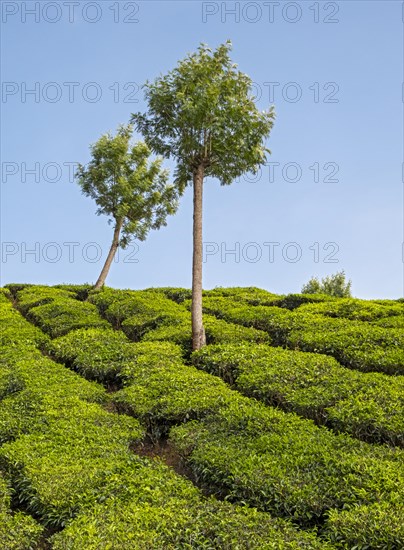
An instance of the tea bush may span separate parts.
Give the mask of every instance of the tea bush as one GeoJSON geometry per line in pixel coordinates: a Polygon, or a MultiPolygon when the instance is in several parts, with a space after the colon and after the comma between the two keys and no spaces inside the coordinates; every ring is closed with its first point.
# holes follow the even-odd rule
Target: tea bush
{"type": "Polygon", "coordinates": [[[11,513],[10,507],[11,503],[11,488],[0,472],[0,544],[2,549],[9,550],[25,550],[36,547],[44,528],[31,517],[26,515],[21,512],[11,513]]]}
{"type": "Polygon", "coordinates": [[[270,405],[275,405],[328,425],[339,431],[347,432],[359,438],[376,442],[385,442],[395,445],[404,446],[404,379],[397,377],[393,378],[379,373],[360,373],[342,367],[335,359],[324,355],[273,348],[263,345],[246,344],[209,346],[191,355],[193,363],[199,368],[221,377],[243,394],[260,400],[270,405]]]}
{"type": "MultiPolygon", "coordinates": [[[[372,447],[343,435],[337,436],[294,415],[280,412],[246,399],[244,403],[238,402],[201,421],[193,421],[171,430],[171,442],[188,462],[196,475],[211,489],[215,489],[217,494],[237,502],[242,501],[279,516],[290,517],[303,526],[323,521],[327,511],[357,504],[371,505],[381,500],[387,502],[402,491],[404,476],[402,450],[394,452],[382,447],[372,447]]],[[[371,536],[367,537],[367,544],[371,547],[371,536]]]]}

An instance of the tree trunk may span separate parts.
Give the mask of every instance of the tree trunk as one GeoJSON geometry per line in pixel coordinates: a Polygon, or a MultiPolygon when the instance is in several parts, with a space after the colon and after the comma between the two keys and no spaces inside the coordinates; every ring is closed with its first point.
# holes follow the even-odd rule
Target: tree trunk
{"type": "Polygon", "coordinates": [[[202,221],[203,193],[204,166],[200,165],[194,173],[193,178],[193,260],[192,283],[192,346],[194,351],[203,347],[206,343],[205,331],[203,326],[202,313],[202,262],[203,258],[202,221]]]}
{"type": "Polygon", "coordinates": [[[97,281],[94,287],[95,290],[99,290],[104,286],[106,278],[108,274],[113,260],[115,256],[117,250],[119,246],[119,242],[120,232],[123,224],[123,220],[116,220],[113,237],[112,243],[107,257],[104,265],[97,281]]]}

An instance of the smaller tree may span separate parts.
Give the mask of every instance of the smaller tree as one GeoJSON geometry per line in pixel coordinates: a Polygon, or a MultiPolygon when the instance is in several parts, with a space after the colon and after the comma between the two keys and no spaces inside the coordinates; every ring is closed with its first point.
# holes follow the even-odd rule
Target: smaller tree
{"type": "Polygon", "coordinates": [[[144,241],[150,229],[157,229],[166,224],[167,216],[176,212],[178,205],[178,192],[175,186],[167,184],[169,175],[168,170],[162,168],[162,158],[150,159],[151,150],[144,142],[131,143],[133,132],[133,125],[123,125],[118,128],[116,136],[106,134],[90,147],[92,159],[87,166],[79,165],[76,175],[77,181],[81,188],[83,194],[94,199],[98,206],[97,215],[109,215],[108,223],[113,223],[114,227],[112,243],[105,262],[94,288],[99,289],[103,286],[118,248],[125,248],[133,238],[144,241]]]}
{"type": "Polygon", "coordinates": [[[315,277],[312,278],[302,287],[301,292],[305,294],[311,294],[320,293],[338,297],[351,297],[351,287],[352,283],[351,280],[346,281],[345,271],[341,271],[333,275],[327,276],[320,281],[315,277]]]}

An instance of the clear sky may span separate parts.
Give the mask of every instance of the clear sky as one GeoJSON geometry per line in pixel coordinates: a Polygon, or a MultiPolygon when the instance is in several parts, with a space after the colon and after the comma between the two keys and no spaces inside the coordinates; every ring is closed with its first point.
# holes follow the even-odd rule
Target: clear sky
{"type": "MultiPolygon", "coordinates": [[[[2,233],[1,283],[32,282],[45,284],[95,282],[110,244],[112,229],[105,218],[95,216],[96,204],[82,195],[72,176],[74,162],[89,162],[89,146],[102,134],[128,121],[132,112],[144,109],[141,84],[167,71],[202,41],[214,47],[230,38],[233,43],[232,59],[254,80],[258,105],[264,110],[274,103],[277,117],[268,145],[273,152],[258,178],[244,177],[229,187],[221,187],[216,180],[206,180],[204,203],[204,287],[256,285],[278,293],[297,292],[312,275],[321,277],[343,269],[353,282],[353,295],[364,298],[403,296],[403,172],[403,39],[402,2],[398,1],[283,2],[115,1],[18,2],[2,0],[2,233]]],[[[190,286],[192,251],[192,194],[189,188],[183,197],[177,215],[169,218],[167,227],[150,234],[148,239],[123,252],[113,265],[107,283],[114,287],[190,286]]]]}

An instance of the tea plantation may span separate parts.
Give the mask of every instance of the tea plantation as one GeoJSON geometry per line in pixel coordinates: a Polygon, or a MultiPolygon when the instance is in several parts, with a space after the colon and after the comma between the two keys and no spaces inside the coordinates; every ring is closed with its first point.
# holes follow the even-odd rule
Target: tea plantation
{"type": "Polygon", "coordinates": [[[207,346],[192,354],[191,339],[190,290],[175,288],[94,291],[87,285],[38,286],[11,283],[0,291],[0,312],[2,328],[0,371],[0,548],[6,550],[52,549],[57,550],[125,550],[144,549],[403,550],[404,542],[404,302],[400,300],[364,300],[316,295],[277,295],[255,288],[218,288],[205,292],[203,301],[207,346]]]}

